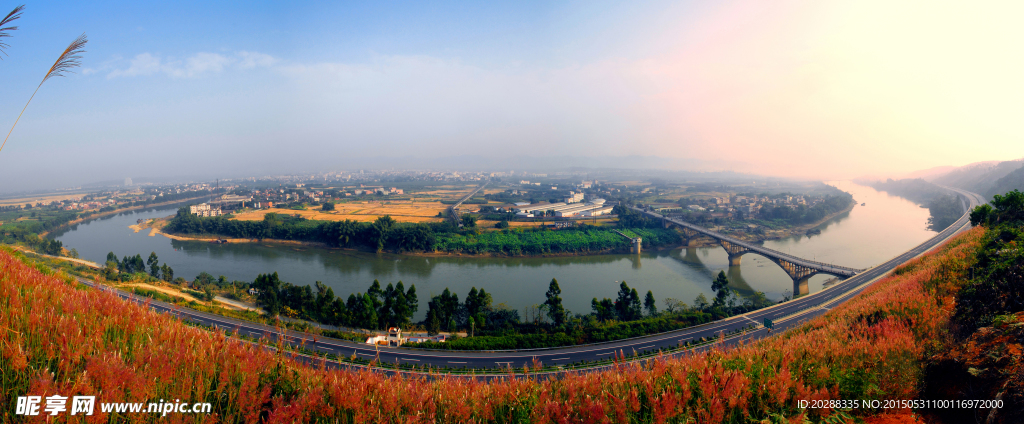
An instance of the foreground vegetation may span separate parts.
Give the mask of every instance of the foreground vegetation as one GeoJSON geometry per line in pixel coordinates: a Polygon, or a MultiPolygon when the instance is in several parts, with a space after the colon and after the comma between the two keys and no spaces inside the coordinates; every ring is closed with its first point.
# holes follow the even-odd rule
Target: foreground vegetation
{"type": "MultiPolygon", "coordinates": [[[[288,354],[234,341],[219,331],[204,331],[122,301],[108,293],[81,288],[65,277],[24,264],[10,252],[0,253],[0,324],[2,328],[2,404],[11,412],[17,395],[98,395],[101,401],[146,401],[163,398],[213,403],[214,415],[196,420],[247,422],[339,421],[344,422],[735,422],[807,418],[814,421],[881,412],[874,410],[799,409],[798,400],[835,399],[913,399],[922,391],[923,359],[941,350],[961,280],[968,275],[984,232],[978,228],[901,268],[854,299],[834,308],[829,314],[775,337],[728,349],[713,349],[687,355],[620,363],[607,370],[548,378],[511,378],[512,373],[530,373],[530,367],[509,371],[509,377],[488,381],[447,377],[384,376],[368,367],[358,371],[327,370],[300,365],[288,354]]],[[[102,415],[93,419],[112,421],[140,418],[102,415]]]]}

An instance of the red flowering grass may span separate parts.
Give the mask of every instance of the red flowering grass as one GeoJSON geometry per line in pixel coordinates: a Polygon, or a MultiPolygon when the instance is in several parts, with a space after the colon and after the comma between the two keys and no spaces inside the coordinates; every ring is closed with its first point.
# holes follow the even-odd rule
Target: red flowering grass
{"type": "MultiPolygon", "coordinates": [[[[622,364],[605,371],[563,375],[556,379],[506,378],[489,382],[455,377],[388,377],[372,371],[338,371],[300,365],[288,355],[224,338],[223,332],[191,328],[169,317],[123,301],[106,292],[76,287],[71,279],[26,265],[9,252],[0,252],[0,370],[0,409],[13,412],[17,395],[96,395],[98,402],[148,402],[163,399],[213,403],[211,415],[168,415],[169,420],[195,422],[381,422],[398,423],[531,422],[548,423],[649,422],[746,423],[752,420],[818,418],[832,415],[830,410],[803,411],[796,406],[799,400],[832,399],[911,399],[917,395],[922,356],[939,347],[962,273],[969,267],[982,230],[975,229],[897,271],[856,298],[786,334],[742,346],[622,364]]],[[[146,414],[111,417],[97,411],[90,422],[155,420],[146,414]]]]}

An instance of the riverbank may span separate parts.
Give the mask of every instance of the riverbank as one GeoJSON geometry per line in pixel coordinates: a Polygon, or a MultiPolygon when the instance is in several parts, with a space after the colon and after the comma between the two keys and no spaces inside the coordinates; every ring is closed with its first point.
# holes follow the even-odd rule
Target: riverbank
{"type": "Polygon", "coordinates": [[[79,218],[57,227],[49,231],[43,232],[39,234],[40,239],[52,232],[59,231],[68,227],[92,220],[115,215],[120,213],[150,208],[165,206],[202,199],[210,197],[210,195],[205,195],[197,197],[177,200],[159,203],[144,205],[128,207],[100,213],[95,213],[86,217],[79,218]]]}

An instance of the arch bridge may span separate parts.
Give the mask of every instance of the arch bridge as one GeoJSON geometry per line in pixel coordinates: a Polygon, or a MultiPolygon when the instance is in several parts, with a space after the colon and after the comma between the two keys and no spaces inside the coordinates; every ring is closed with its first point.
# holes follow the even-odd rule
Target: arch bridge
{"type": "Polygon", "coordinates": [[[826,274],[845,279],[855,275],[863,270],[809,260],[767,248],[763,246],[743,241],[678,219],[670,218],[660,214],[633,207],[633,209],[644,214],[649,217],[661,220],[666,228],[674,225],[680,228],[686,237],[688,244],[698,237],[709,237],[716,240],[725,249],[728,254],[730,266],[738,266],[742,255],[749,253],[755,253],[772,261],[781,267],[794,281],[794,295],[808,293],[807,279],[817,274],[826,274]]]}

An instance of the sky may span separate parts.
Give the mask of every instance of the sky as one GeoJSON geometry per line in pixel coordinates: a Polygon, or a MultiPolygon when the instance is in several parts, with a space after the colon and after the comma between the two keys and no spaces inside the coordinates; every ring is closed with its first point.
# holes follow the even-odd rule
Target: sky
{"type": "MultiPolygon", "coordinates": [[[[71,186],[122,178],[231,177],[349,169],[398,157],[428,167],[437,158],[467,155],[487,158],[572,156],[581,158],[643,156],[699,161],[733,171],[799,178],[829,179],[898,174],[932,167],[1024,158],[1024,25],[1019,25],[1022,2],[816,1],[622,2],[304,2],[298,5],[281,2],[28,2],[0,62],[0,120],[6,133],[50,66],[67,44],[83,32],[90,38],[78,72],[44,83],[0,152],[0,192],[71,186]]],[[[0,6],[4,14],[19,3],[0,6]]]]}

